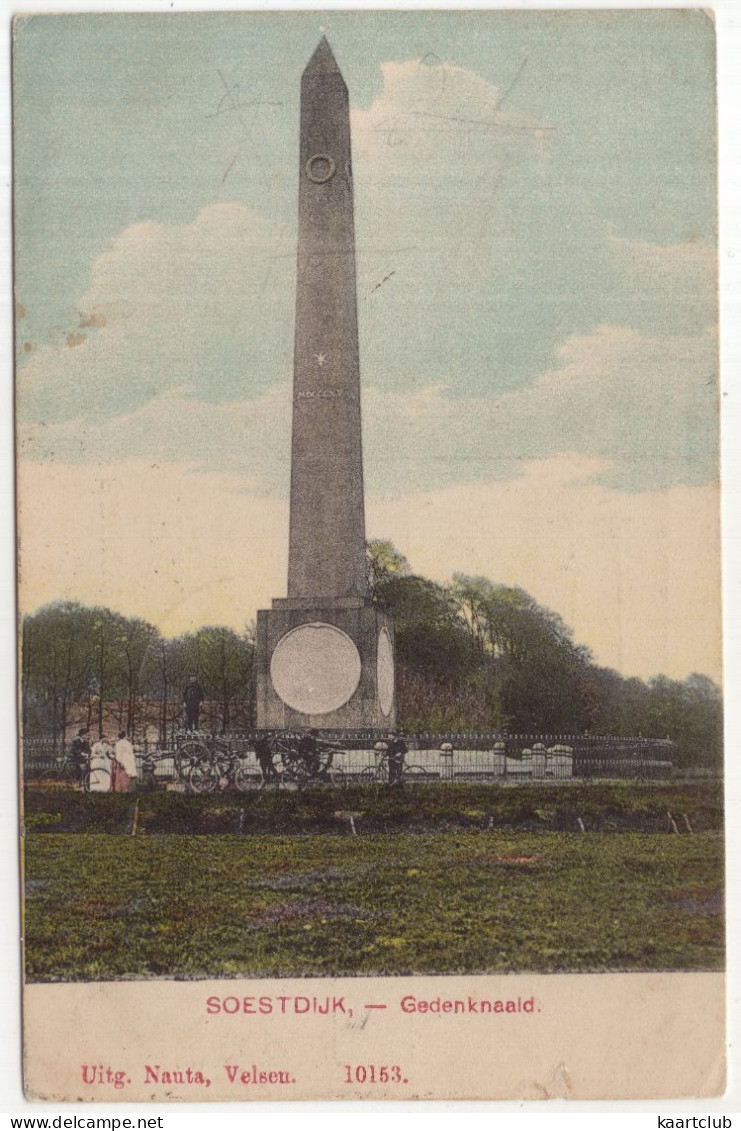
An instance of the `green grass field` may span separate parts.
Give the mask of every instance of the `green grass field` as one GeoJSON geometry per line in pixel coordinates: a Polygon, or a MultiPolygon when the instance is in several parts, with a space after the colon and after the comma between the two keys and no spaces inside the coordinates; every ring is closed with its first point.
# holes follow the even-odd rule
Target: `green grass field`
{"type": "Polygon", "coordinates": [[[723,842],[718,830],[676,836],[663,832],[539,831],[471,828],[361,835],[146,835],[138,837],[49,831],[37,807],[37,831],[27,834],[25,928],[27,976],[30,981],[89,980],[160,977],[194,978],[537,971],[720,969],[723,963],[723,842]]]}

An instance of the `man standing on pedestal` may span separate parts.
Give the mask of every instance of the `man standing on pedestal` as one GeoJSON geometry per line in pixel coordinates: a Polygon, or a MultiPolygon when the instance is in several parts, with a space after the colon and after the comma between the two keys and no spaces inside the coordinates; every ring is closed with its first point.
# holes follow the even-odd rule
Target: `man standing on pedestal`
{"type": "Polygon", "coordinates": [[[195,675],[192,675],[189,679],[184,691],[184,701],[186,716],[186,729],[191,732],[198,731],[200,706],[204,698],[204,692],[195,675]]]}

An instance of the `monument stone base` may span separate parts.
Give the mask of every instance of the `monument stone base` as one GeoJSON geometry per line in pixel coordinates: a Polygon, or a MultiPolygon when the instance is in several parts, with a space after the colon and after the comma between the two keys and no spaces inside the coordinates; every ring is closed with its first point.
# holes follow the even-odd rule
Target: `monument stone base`
{"type": "Polygon", "coordinates": [[[315,604],[299,598],[275,599],[272,609],[258,611],[255,663],[256,675],[256,720],[258,729],[387,729],[395,727],[396,711],[394,679],[394,632],[392,616],[362,598],[319,599],[315,604]]]}

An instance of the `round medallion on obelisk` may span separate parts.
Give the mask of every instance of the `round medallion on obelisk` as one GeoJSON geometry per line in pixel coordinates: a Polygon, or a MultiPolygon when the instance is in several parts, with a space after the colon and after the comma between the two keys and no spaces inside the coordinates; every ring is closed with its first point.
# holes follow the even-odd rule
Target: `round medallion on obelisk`
{"type": "Polygon", "coordinates": [[[391,713],[393,705],[394,687],[394,665],[393,648],[388,630],[384,626],[379,633],[377,652],[377,682],[379,705],[384,716],[388,717],[391,713]]]}
{"type": "Polygon", "coordinates": [[[316,184],[323,184],[329,181],[335,173],[336,167],[334,160],[328,155],[322,153],[311,156],[307,162],[306,167],[306,171],[310,180],[316,184]]]}
{"type": "Polygon", "coordinates": [[[273,685],[279,697],[290,708],[302,714],[321,715],[339,709],[351,698],[358,686],[361,674],[361,660],[358,650],[350,636],[334,625],[321,622],[302,624],[285,634],[278,642],[271,658],[270,672],[273,685]]]}

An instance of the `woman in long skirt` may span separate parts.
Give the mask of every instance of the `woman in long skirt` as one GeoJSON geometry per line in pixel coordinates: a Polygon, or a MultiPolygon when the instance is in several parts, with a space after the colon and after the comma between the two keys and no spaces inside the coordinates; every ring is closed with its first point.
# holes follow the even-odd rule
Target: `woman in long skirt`
{"type": "Polygon", "coordinates": [[[90,792],[110,792],[112,783],[111,764],[111,748],[105,735],[101,734],[97,742],[93,745],[90,760],[89,788],[90,792]]]}
{"type": "Polygon", "coordinates": [[[126,731],[119,732],[114,752],[113,771],[113,788],[115,792],[128,792],[133,788],[137,775],[136,759],[133,746],[126,736],[126,731]]]}

